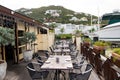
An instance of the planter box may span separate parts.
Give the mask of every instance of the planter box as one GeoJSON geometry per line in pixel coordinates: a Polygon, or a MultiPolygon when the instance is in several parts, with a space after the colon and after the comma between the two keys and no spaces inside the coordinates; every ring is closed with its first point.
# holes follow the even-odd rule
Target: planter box
{"type": "Polygon", "coordinates": [[[120,68],[120,55],[116,53],[112,53],[112,60],[114,64],[120,68]]]}
{"type": "Polygon", "coordinates": [[[91,46],[90,45],[90,43],[88,42],[83,42],[83,45],[87,47],[91,46]]]}
{"type": "Polygon", "coordinates": [[[105,56],[105,48],[102,46],[93,46],[93,52],[97,54],[99,54],[100,52],[100,54],[105,56]]]}

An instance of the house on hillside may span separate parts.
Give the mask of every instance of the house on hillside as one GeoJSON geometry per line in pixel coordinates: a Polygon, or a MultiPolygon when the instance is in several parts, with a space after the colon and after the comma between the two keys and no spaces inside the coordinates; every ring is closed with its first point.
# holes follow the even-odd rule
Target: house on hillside
{"type": "Polygon", "coordinates": [[[69,18],[69,21],[76,21],[74,22],[80,21],[80,19],[74,16],[74,18],[73,16],[70,20],[69,18]]]}
{"type": "Polygon", "coordinates": [[[59,10],[46,10],[45,15],[49,14],[54,17],[59,17],[61,12],[63,11],[59,10]]]}
{"type": "Polygon", "coordinates": [[[85,17],[83,17],[79,20],[82,21],[87,21],[89,20],[85,17]]]}
{"type": "Polygon", "coordinates": [[[55,28],[55,34],[61,34],[61,31],[60,31],[63,27],[64,29],[63,35],[64,34],[73,34],[76,30],[80,30],[81,31],[82,26],[81,25],[69,24],[57,24],[58,27],[55,28]]]}

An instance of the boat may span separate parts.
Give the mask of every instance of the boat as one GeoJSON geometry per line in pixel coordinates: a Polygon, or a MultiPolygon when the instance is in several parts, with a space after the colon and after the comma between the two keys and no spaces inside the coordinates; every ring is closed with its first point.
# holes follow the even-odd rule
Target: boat
{"type": "Polygon", "coordinates": [[[110,13],[103,15],[102,20],[101,24],[102,22],[102,27],[100,28],[101,29],[95,32],[93,33],[98,36],[99,40],[109,41],[115,43],[120,43],[120,12],[113,12],[115,13],[110,13]]]}

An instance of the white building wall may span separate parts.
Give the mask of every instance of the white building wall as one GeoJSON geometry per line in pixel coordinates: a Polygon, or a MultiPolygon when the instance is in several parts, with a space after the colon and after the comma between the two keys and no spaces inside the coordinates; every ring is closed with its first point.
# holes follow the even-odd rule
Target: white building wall
{"type": "Polygon", "coordinates": [[[58,24],[60,25],[56,28],[55,29],[55,34],[61,34],[61,30],[60,32],[61,28],[64,28],[64,33],[62,34],[72,34],[77,30],[81,30],[80,25],[70,24],[60,24],[62,25],[58,24]]]}

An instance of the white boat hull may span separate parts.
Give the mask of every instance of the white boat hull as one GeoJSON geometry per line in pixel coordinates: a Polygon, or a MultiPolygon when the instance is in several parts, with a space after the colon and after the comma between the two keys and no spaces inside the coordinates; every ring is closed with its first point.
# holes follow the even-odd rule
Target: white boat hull
{"type": "Polygon", "coordinates": [[[120,41],[120,23],[118,24],[119,23],[116,24],[112,25],[114,24],[104,27],[106,28],[104,28],[100,30],[95,32],[95,34],[97,34],[99,38],[99,40],[112,41],[118,41],[116,42],[120,41]]]}

